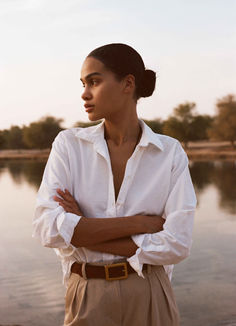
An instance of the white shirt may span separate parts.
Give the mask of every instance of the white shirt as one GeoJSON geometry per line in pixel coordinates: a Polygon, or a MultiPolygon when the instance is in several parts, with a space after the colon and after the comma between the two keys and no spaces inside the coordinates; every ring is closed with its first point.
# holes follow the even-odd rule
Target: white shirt
{"type": "Polygon", "coordinates": [[[163,231],[156,233],[135,235],[131,237],[138,247],[136,253],[127,260],[141,277],[143,264],[164,265],[167,274],[171,278],[173,266],[188,256],[191,245],[193,222],[196,199],[188,168],[188,159],[180,144],[177,140],[167,136],[154,133],[140,118],[139,120],[142,130],[142,136],[131,157],[128,159],[123,180],[117,200],[115,202],[115,195],[112,171],[108,148],[104,136],[104,121],[98,125],[86,128],[73,128],[60,132],[55,139],[52,148],[44,173],[41,185],[38,191],[35,216],[33,222],[33,236],[39,238],[43,246],[54,248],[61,260],[65,284],[69,278],[71,265],[76,261],[93,263],[118,261],[124,257],[89,250],[83,247],[76,248],[70,243],[75,228],[81,217],[67,212],[53,200],[57,188],[63,189],[67,188],[79,204],[84,216],[98,218],[128,216],[139,214],[146,215],[162,215],[166,220],[163,231]]]}

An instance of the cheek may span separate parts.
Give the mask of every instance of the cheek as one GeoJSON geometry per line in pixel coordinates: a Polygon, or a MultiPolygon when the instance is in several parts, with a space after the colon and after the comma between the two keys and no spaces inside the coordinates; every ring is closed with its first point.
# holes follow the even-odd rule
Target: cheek
{"type": "Polygon", "coordinates": [[[121,98],[122,100],[122,95],[119,85],[115,84],[111,85],[110,84],[108,88],[107,86],[106,92],[107,96],[111,99],[113,99],[118,103],[121,98]]]}
{"type": "Polygon", "coordinates": [[[117,90],[114,87],[116,86],[112,86],[108,85],[110,86],[106,86],[99,88],[101,89],[97,89],[95,95],[97,100],[99,100],[99,102],[103,102],[105,105],[107,101],[107,105],[111,100],[119,98],[117,90]]]}

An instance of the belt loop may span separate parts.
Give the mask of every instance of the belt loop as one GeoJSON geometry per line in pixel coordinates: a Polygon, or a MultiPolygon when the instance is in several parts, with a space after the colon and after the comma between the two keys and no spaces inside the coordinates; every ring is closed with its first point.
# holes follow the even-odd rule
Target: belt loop
{"type": "Polygon", "coordinates": [[[82,263],[82,268],[81,273],[82,271],[82,276],[86,281],[87,279],[86,270],[85,266],[86,268],[86,263],[82,263]]]}
{"type": "Polygon", "coordinates": [[[152,270],[152,268],[150,264],[148,264],[147,267],[147,273],[150,274],[152,270]]]}

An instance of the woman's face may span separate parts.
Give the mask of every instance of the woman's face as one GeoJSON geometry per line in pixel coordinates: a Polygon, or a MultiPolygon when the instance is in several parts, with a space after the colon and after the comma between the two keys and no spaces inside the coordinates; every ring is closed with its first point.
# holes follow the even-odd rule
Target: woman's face
{"type": "Polygon", "coordinates": [[[84,86],[84,90],[81,96],[85,102],[84,106],[90,120],[93,121],[98,120],[103,118],[107,119],[111,119],[111,118],[121,114],[122,110],[125,106],[126,97],[124,93],[124,81],[118,81],[115,76],[114,73],[107,69],[102,62],[92,57],[88,57],[84,62],[81,71],[81,80],[84,86]]]}

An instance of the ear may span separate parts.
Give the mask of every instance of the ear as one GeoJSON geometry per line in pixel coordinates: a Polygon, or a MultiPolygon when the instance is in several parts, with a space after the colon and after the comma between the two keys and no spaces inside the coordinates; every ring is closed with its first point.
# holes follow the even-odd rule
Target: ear
{"type": "Polygon", "coordinates": [[[131,74],[127,75],[124,79],[124,92],[128,94],[128,93],[132,93],[132,95],[135,90],[135,77],[131,74]]]}

